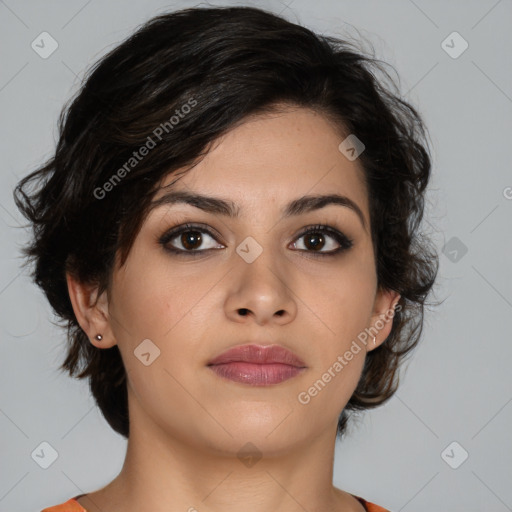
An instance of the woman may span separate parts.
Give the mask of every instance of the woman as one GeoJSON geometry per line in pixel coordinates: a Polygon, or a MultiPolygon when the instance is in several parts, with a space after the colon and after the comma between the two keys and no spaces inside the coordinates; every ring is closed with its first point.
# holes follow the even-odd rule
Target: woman
{"type": "Polygon", "coordinates": [[[62,112],[56,155],[15,187],[15,202],[34,227],[34,239],[24,253],[35,263],[34,279],[68,329],[68,353],[61,367],[79,378],[89,378],[91,392],[109,425],[129,441],[122,472],[104,488],[74,497],[44,512],[223,511],[386,511],[384,507],[332,486],[334,443],[345,433],[349,412],[380,406],[396,392],[400,364],[420,339],[424,304],[437,275],[437,255],[419,229],[431,167],[423,123],[416,110],[376,79],[377,61],[343,40],[324,37],[258,8],[238,7],[188,9],[154,17],[95,65],[72,104],[62,112]]]}

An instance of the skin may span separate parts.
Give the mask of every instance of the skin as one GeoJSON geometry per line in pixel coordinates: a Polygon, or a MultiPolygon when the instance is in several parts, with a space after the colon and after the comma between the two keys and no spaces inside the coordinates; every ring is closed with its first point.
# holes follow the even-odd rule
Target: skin
{"type": "MultiPolygon", "coordinates": [[[[321,115],[305,108],[289,108],[283,113],[252,117],[220,138],[202,161],[172,186],[173,190],[187,190],[234,201],[240,208],[240,218],[233,219],[205,212],[188,204],[161,205],[148,215],[123,268],[115,267],[111,289],[98,297],[95,286],[77,282],[68,275],[68,287],[73,307],[80,324],[98,350],[118,345],[127,372],[130,432],[124,465],[120,473],[109,485],[78,500],[89,512],[191,511],[256,512],[285,512],[330,510],[364,511],[357,499],[332,485],[337,419],[356,387],[367,352],[383,344],[391,329],[391,320],[385,321],[374,342],[370,340],[306,406],[297,401],[299,392],[307,391],[350,346],[360,332],[374,325],[401,297],[396,292],[378,290],[371,236],[367,193],[359,161],[350,161],[337,149],[344,136],[321,115]],[[220,378],[206,366],[209,360],[232,347],[251,342],[265,344],[278,343],[293,351],[306,363],[307,369],[292,379],[267,387],[254,387],[220,378]],[[157,241],[166,231],[185,222],[203,223],[212,228],[215,239],[203,232],[202,243],[189,243],[193,250],[220,247],[195,257],[188,254],[181,258],[168,252],[157,241]],[[279,211],[290,201],[307,194],[344,194],[358,204],[364,214],[366,229],[354,211],[338,204],[282,220],[279,211]],[[313,224],[327,224],[354,240],[353,247],[335,256],[317,256],[340,246],[327,232],[323,244],[316,249],[300,231],[313,224]],[[250,235],[264,249],[259,258],[248,264],[235,250],[250,235]],[[146,367],[133,352],[147,338],[160,349],[160,356],[146,367]],[[237,454],[248,441],[255,445],[262,458],[250,467],[242,463],[237,454]],[[100,342],[93,338],[97,333],[104,335],[100,342]],[[246,315],[238,314],[241,307],[248,310],[246,315]]],[[[185,251],[180,235],[169,244],[185,251]]],[[[161,185],[168,185],[174,177],[168,175],[161,185]]]]}

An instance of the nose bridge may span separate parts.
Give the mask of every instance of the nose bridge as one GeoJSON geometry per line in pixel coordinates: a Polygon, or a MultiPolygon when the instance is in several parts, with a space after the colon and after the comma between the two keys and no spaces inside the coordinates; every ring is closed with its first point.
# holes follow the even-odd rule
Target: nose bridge
{"type": "Polygon", "coordinates": [[[229,301],[229,308],[231,313],[236,313],[242,310],[248,310],[260,321],[271,319],[273,315],[280,316],[295,315],[295,301],[287,280],[286,262],[279,255],[279,249],[271,246],[272,235],[267,233],[266,237],[260,235],[261,245],[255,237],[249,236],[237,246],[234,264],[237,284],[229,301]]]}
{"type": "Polygon", "coordinates": [[[237,264],[240,268],[240,278],[243,280],[254,280],[255,284],[259,284],[263,287],[268,287],[275,288],[284,286],[282,281],[286,278],[286,273],[283,264],[279,259],[279,250],[272,246],[272,235],[267,233],[267,237],[261,236],[258,237],[261,243],[255,238],[251,236],[246,237],[236,248],[236,252],[239,260],[237,264]]]}

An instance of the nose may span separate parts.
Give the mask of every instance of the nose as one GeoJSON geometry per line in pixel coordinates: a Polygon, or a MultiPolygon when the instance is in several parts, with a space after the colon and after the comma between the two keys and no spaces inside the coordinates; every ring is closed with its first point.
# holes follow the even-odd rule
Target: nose
{"type": "Polygon", "coordinates": [[[227,316],[233,321],[245,323],[252,321],[259,325],[265,325],[272,322],[283,324],[290,322],[295,318],[297,311],[297,304],[295,295],[290,287],[293,277],[290,267],[286,267],[286,262],[279,262],[265,249],[255,261],[248,263],[238,256],[239,260],[234,263],[235,267],[229,274],[230,278],[230,290],[225,304],[227,316]]]}

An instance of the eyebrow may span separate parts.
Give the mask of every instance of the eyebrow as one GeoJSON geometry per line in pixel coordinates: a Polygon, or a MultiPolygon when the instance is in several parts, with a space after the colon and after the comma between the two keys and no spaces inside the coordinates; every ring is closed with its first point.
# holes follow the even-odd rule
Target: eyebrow
{"type": "MultiPolygon", "coordinates": [[[[232,201],[185,191],[171,191],[152,202],[150,206],[150,210],[163,205],[180,204],[178,203],[188,204],[209,213],[221,215],[233,218],[239,217],[240,211],[239,207],[232,201]]],[[[282,218],[288,218],[324,208],[329,205],[338,205],[349,208],[357,214],[365,230],[366,230],[366,222],[362,211],[354,201],[344,195],[336,194],[329,194],[327,195],[309,195],[298,198],[288,203],[281,212],[282,218]]]]}

